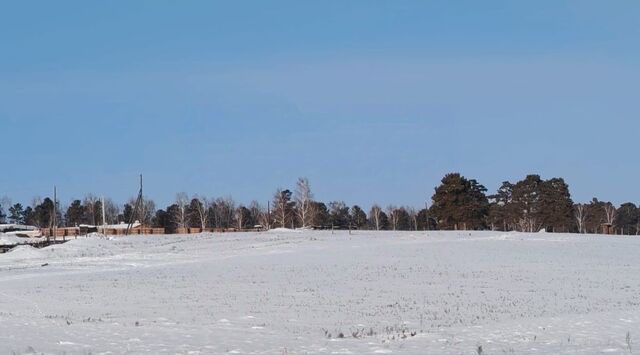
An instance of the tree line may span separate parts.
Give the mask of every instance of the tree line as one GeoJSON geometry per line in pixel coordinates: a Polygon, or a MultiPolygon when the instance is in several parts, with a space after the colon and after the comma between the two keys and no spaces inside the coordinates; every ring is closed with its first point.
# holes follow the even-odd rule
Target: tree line
{"type": "Polygon", "coordinates": [[[568,184],[561,178],[542,179],[539,175],[529,175],[517,182],[504,181],[494,194],[487,194],[487,189],[475,179],[469,179],[458,173],[451,173],[444,176],[431,197],[431,204],[419,209],[409,206],[390,205],[383,207],[374,203],[367,213],[358,205],[349,206],[343,201],[322,202],[315,200],[308,178],[299,178],[293,190],[278,188],[267,205],[254,201],[246,205],[237,203],[231,198],[212,198],[196,195],[190,197],[185,193],[178,193],[173,203],[165,208],[157,209],[152,199],[144,198],[141,207],[134,211],[135,200],[131,199],[120,207],[109,198],[101,199],[90,193],[81,200],[76,198],[62,208],[50,198],[34,199],[30,205],[12,204],[6,198],[0,201],[0,223],[28,224],[44,228],[52,228],[55,219],[58,227],[71,227],[83,224],[95,225],[125,223],[136,220],[147,226],[163,228],[170,233],[182,228],[248,229],[255,226],[293,228],[393,230],[486,230],[536,232],[542,230],[551,232],[601,233],[605,231],[629,235],[640,235],[640,208],[630,201],[617,207],[611,203],[593,198],[589,203],[576,203],[572,201],[568,184]],[[58,215],[53,218],[54,209],[58,215]]]}

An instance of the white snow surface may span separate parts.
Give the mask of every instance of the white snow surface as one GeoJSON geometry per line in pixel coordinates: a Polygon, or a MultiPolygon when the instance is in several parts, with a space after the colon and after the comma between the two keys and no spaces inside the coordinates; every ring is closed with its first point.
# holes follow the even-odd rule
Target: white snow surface
{"type": "Polygon", "coordinates": [[[35,237],[31,238],[21,237],[11,234],[0,233],[0,246],[9,246],[23,244],[28,244],[41,242],[47,239],[43,237],[35,237]]]}
{"type": "Polygon", "coordinates": [[[337,354],[479,354],[517,354],[623,354],[637,351],[640,337],[640,238],[627,237],[479,232],[337,232],[303,231],[296,233],[274,231],[269,233],[243,233],[85,238],[41,249],[22,246],[0,256],[0,354],[337,354]]]}

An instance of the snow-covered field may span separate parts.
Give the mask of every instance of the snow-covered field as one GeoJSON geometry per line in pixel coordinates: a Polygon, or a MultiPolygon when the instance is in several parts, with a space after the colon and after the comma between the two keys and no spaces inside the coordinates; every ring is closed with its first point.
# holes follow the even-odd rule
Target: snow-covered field
{"type": "Polygon", "coordinates": [[[39,250],[23,246],[0,256],[0,354],[24,353],[65,354],[185,354],[256,353],[260,354],[371,353],[450,354],[625,353],[640,351],[640,238],[544,234],[510,234],[486,232],[354,232],[293,232],[277,231],[268,233],[143,236],[80,239],[39,250]]]}

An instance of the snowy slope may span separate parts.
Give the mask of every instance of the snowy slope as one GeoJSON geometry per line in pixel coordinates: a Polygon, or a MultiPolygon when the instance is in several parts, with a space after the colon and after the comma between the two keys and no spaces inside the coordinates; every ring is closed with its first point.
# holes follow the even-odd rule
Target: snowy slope
{"type": "Polygon", "coordinates": [[[515,353],[631,353],[640,334],[640,238],[543,234],[510,234],[486,232],[370,232],[340,233],[306,231],[297,233],[278,231],[266,233],[141,236],[80,239],[36,251],[26,246],[0,256],[0,353],[90,354],[227,353],[288,354],[342,353],[477,354],[515,353]]]}

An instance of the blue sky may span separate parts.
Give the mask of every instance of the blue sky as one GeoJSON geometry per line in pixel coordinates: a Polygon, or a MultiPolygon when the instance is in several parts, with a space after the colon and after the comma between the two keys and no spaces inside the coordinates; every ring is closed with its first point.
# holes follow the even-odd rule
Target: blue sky
{"type": "Polygon", "coordinates": [[[33,196],[47,196],[56,183],[63,204],[90,192],[122,202],[136,194],[137,174],[145,174],[146,193],[162,207],[170,203],[177,192],[215,196],[232,196],[243,204],[255,199],[266,202],[278,187],[293,188],[298,176],[308,176],[317,199],[369,206],[372,202],[422,206],[445,173],[456,171],[478,180],[493,192],[503,180],[517,180],[530,173],[567,179],[575,201],[587,201],[594,197],[615,202],[640,202],[638,151],[640,126],[638,88],[640,81],[640,3],[634,1],[202,1],[23,1],[0,4],[0,130],[4,148],[0,176],[0,194],[28,203],[33,196]]]}

